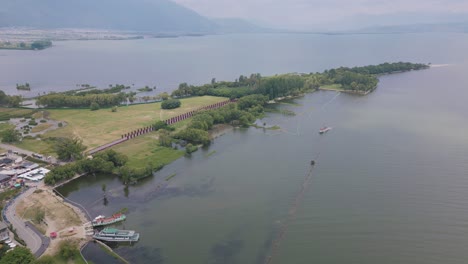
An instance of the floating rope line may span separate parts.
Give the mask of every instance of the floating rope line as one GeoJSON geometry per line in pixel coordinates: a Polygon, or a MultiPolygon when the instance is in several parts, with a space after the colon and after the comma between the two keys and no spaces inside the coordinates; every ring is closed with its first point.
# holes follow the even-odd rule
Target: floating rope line
{"type": "Polygon", "coordinates": [[[307,173],[301,185],[301,187],[292,204],[288,212],[288,216],[285,222],[283,222],[275,239],[272,243],[270,253],[265,260],[265,264],[269,264],[272,263],[274,257],[277,253],[279,249],[280,245],[286,234],[290,223],[293,221],[297,214],[297,210],[303,199],[304,195],[308,189],[312,178],[313,167],[311,167],[307,173]]]}
{"type": "MultiPolygon", "coordinates": [[[[297,214],[298,209],[303,200],[305,194],[309,189],[310,183],[312,179],[315,163],[318,159],[320,155],[321,151],[321,143],[318,146],[318,151],[313,161],[314,162],[311,167],[305,175],[304,179],[297,194],[290,207],[287,218],[282,224],[276,237],[273,241],[271,247],[270,253],[265,260],[265,264],[271,264],[274,258],[279,250],[281,242],[283,241],[286,235],[289,225],[295,218],[297,214]]],[[[341,93],[337,91],[337,94],[321,107],[320,110],[324,111],[328,105],[334,101],[341,93]]],[[[309,112],[308,118],[311,118],[313,112],[309,112]]],[[[299,122],[297,131],[299,136],[299,122]]],[[[307,111],[303,113],[302,114],[306,113],[307,111]]]]}

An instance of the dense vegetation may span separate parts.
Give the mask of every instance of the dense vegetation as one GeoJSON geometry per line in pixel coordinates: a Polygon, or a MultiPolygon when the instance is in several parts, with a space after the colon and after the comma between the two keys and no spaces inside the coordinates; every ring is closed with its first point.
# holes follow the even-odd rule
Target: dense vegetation
{"type": "Polygon", "coordinates": [[[32,49],[37,50],[41,50],[52,46],[52,42],[48,40],[37,40],[39,41],[35,41],[30,44],[31,48],[32,49]]]}
{"type": "Polygon", "coordinates": [[[199,86],[188,85],[187,83],[180,84],[178,89],[172,93],[172,97],[179,97],[209,95],[236,98],[252,94],[259,94],[266,95],[271,99],[291,95],[295,95],[312,90],[317,89],[321,86],[335,84],[340,85],[342,89],[350,91],[363,92],[371,91],[377,86],[378,80],[377,75],[414,70],[427,69],[429,65],[401,62],[396,63],[386,63],[362,67],[354,67],[352,68],[342,67],[335,69],[327,70],[322,73],[298,74],[286,74],[267,77],[263,77],[259,74],[252,74],[248,77],[242,75],[233,82],[217,82],[214,78],[211,83],[199,86]]]}
{"type": "Polygon", "coordinates": [[[52,46],[52,42],[47,40],[37,40],[39,41],[34,41],[29,43],[25,42],[12,42],[8,41],[0,42],[0,49],[8,49],[29,50],[41,50],[49,47],[52,46]]]}
{"type": "Polygon", "coordinates": [[[61,181],[73,178],[76,174],[85,173],[115,173],[127,163],[128,157],[120,153],[118,153],[112,150],[106,150],[108,151],[101,152],[97,154],[92,158],[88,158],[79,160],[73,163],[69,163],[63,166],[56,167],[51,170],[46,176],[44,180],[46,184],[52,185],[61,181]]]}
{"type": "Polygon", "coordinates": [[[263,114],[263,107],[268,100],[268,96],[258,95],[249,95],[239,99],[238,103],[229,105],[228,106],[212,110],[204,111],[197,114],[193,117],[189,125],[184,129],[174,134],[173,137],[177,139],[185,141],[185,142],[197,145],[199,144],[206,145],[210,143],[209,135],[207,131],[211,129],[216,124],[229,124],[237,126],[248,126],[253,122],[261,115],[263,114]]]}
{"type": "Polygon", "coordinates": [[[18,131],[13,128],[8,128],[0,133],[1,141],[6,143],[10,143],[19,141],[21,137],[21,135],[18,131]]]}
{"type": "Polygon", "coordinates": [[[35,259],[33,255],[29,249],[25,247],[18,247],[20,246],[16,247],[11,251],[7,252],[0,260],[0,264],[25,264],[32,263],[35,259]]]}
{"type": "Polygon", "coordinates": [[[109,88],[103,89],[95,89],[97,88],[88,84],[83,84],[81,85],[82,89],[73,90],[62,92],[62,94],[69,95],[78,95],[83,96],[91,94],[110,94],[119,93],[123,91],[123,90],[130,89],[130,86],[128,86],[121,84],[109,85],[109,88]]]}

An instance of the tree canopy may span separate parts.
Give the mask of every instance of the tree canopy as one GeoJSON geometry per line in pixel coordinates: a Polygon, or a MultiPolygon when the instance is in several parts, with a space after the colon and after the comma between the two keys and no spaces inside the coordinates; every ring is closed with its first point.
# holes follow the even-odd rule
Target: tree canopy
{"type": "Polygon", "coordinates": [[[9,129],[4,130],[0,135],[2,139],[2,142],[10,143],[19,141],[21,137],[21,135],[18,131],[13,128],[9,128],[9,129]]]}
{"type": "Polygon", "coordinates": [[[35,259],[33,255],[29,249],[25,247],[15,247],[14,249],[6,253],[0,260],[0,264],[27,264],[32,263],[35,259]]]}
{"type": "Polygon", "coordinates": [[[82,144],[82,140],[76,137],[72,137],[74,138],[59,138],[56,140],[55,149],[59,159],[63,161],[68,161],[77,160],[82,158],[82,153],[86,148],[87,147],[82,144]]]}

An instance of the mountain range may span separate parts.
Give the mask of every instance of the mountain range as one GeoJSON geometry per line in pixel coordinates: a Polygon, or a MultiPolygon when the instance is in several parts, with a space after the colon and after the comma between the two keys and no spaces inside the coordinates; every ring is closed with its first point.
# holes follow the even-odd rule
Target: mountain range
{"type": "Polygon", "coordinates": [[[250,23],[236,19],[215,20],[204,17],[189,9],[169,0],[2,0],[0,7],[0,27],[60,28],[83,28],[140,31],[156,33],[229,33],[259,32],[263,29],[250,23]]]}

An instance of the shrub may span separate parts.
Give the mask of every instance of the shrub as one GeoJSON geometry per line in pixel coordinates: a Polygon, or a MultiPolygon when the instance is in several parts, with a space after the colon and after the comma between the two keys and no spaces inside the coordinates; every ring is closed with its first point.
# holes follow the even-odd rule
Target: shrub
{"type": "Polygon", "coordinates": [[[94,102],[93,101],[90,105],[90,107],[91,111],[95,111],[100,109],[100,107],[98,103],[94,102]]]}
{"type": "Polygon", "coordinates": [[[166,122],[162,121],[157,121],[153,126],[154,130],[158,131],[158,130],[162,129],[166,129],[168,126],[166,122]]]}
{"type": "Polygon", "coordinates": [[[48,120],[42,119],[41,118],[40,123],[46,123],[47,121],[48,120]]]}
{"type": "Polygon", "coordinates": [[[117,106],[113,106],[111,109],[111,112],[117,112],[117,106]]]}
{"type": "Polygon", "coordinates": [[[63,126],[62,122],[59,122],[58,125],[58,127],[63,127],[63,126]]]}
{"type": "Polygon", "coordinates": [[[186,153],[189,154],[190,154],[198,150],[198,146],[195,145],[195,146],[190,143],[188,143],[185,148],[186,148],[186,153]]]}
{"type": "Polygon", "coordinates": [[[32,120],[28,122],[28,125],[32,126],[36,126],[38,123],[34,120],[32,120]]]}
{"type": "Polygon", "coordinates": [[[166,100],[161,103],[161,108],[164,109],[174,109],[180,107],[181,103],[180,100],[176,99],[168,99],[170,100],[166,100]]]}

